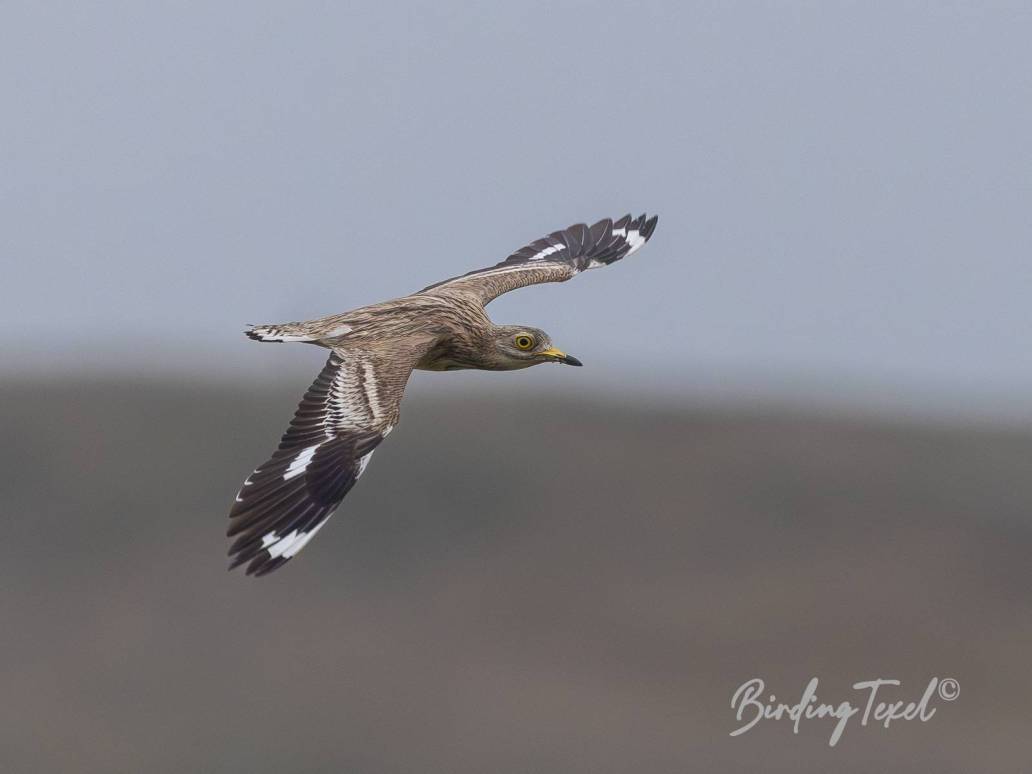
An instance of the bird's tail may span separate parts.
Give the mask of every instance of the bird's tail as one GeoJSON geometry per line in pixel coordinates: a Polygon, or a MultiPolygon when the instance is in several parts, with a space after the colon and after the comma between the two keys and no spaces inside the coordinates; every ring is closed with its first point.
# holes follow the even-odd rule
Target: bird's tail
{"type": "Polygon", "coordinates": [[[255,325],[251,326],[245,331],[245,335],[252,339],[263,342],[312,342],[319,338],[313,334],[305,323],[283,323],[281,324],[255,325]]]}

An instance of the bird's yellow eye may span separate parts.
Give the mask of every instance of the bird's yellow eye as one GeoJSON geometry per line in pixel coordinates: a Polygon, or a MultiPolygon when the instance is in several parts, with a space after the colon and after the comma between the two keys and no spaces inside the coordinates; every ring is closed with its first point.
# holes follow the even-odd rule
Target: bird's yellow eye
{"type": "Polygon", "coordinates": [[[525,334],[520,334],[515,337],[515,344],[518,349],[523,350],[530,350],[534,345],[534,338],[525,334]]]}

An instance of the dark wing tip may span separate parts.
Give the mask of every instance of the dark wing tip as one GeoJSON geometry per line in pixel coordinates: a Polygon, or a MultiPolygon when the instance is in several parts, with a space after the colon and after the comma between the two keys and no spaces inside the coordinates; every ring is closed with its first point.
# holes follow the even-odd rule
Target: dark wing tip
{"type": "Polygon", "coordinates": [[[264,553],[251,557],[245,557],[242,555],[235,556],[228,567],[228,571],[232,571],[243,564],[250,562],[244,570],[245,576],[257,577],[261,577],[268,574],[281,567],[289,561],[289,558],[283,557],[270,558],[264,553]]]}
{"type": "MultiPolygon", "coordinates": [[[[599,221],[588,229],[589,239],[583,243],[583,248],[570,256],[579,270],[612,263],[619,260],[636,251],[650,239],[658,222],[658,216],[649,217],[644,213],[635,218],[629,213],[614,221],[608,218],[599,221]]],[[[583,228],[579,225],[571,227],[568,231],[583,228]]]]}
{"type": "MultiPolygon", "coordinates": [[[[658,223],[658,215],[653,215],[652,217],[647,219],[644,224],[641,232],[646,241],[647,242],[651,237],[658,223]]],[[[642,218],[646,217],[643,213],[642,218]]]]}

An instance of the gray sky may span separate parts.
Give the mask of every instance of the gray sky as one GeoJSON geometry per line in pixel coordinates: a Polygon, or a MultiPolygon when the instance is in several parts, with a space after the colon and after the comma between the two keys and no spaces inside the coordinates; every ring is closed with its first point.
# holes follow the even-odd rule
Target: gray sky
{"type": "Polygon", "coordinates": [[[1027,4],[888,4],[630,3],[394,4],[28,3],[0,6],[0,261],[3,370],[116,363],[126,370],[216,364],[226,372],[318,366],[313,353],[254,345],[239,334],[244,324],[308,318],[411,292],[438,279],[494,262],[528,241],[573,222],[648,210],[661,216],[651,245],[630,260],[564,285],[525,289],[490,306],[495,321],[539,324],[606,382],[662,385],[773,377],[811,384],[919,385],[954,394],[1019,396],[1032,393],[1032,310],[1032,8],[1027,4]]]}

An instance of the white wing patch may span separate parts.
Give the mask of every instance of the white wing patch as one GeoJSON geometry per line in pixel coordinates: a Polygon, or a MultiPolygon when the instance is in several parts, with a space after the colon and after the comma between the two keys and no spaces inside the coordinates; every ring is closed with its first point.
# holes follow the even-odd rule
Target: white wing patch
{"type": "Polygon", "coordinates": [[[565,249],[565,245],[560,244],[551,246],[540,251],[529,258],[528,260],[533,261],[542,260],[548,256],[565,249]]]}
{"type": "Polygon", "coordinates": [[[630,246],[630,249],[625,257],[626,257],[632,254],[645,244],[647,240],[641,236],[639,231],[633,229],[628,231],[625,238],[630,246]]]}
{"type": "Polygon", "coordinates": [[[271,558],[275,559],[280,557],[291,558],[297,554],[311,539],[326,522],[328,517],[307,532],[300,532],[296,529],[281,537],[273,530],[262,537],[263,548],[267,550],[271,558]]]}
{"type": "Polygon", "coordinates": [[[326,519],[315,526],[310,531],[300,533],[290,546],[284,550],[282,555],[286,558],[290,558],[296,555],[311,539],[326,522],[326,519]]]}
{"type": "Polygon", "coordinates": [[[271,558],[277,558],[283,555],[286,550],[288,550],[298,537],[298,532],[296,529],[281,538],[275,531],[270,532],[263,536],[263,546],[268,552],[271,558]]]}
{"type": "Polygon", "coordinates": [[[315,444],[300,451],[285,471],[283,476],[283,480],[289,480],[304,473],[321,444],[315,444]]]}

